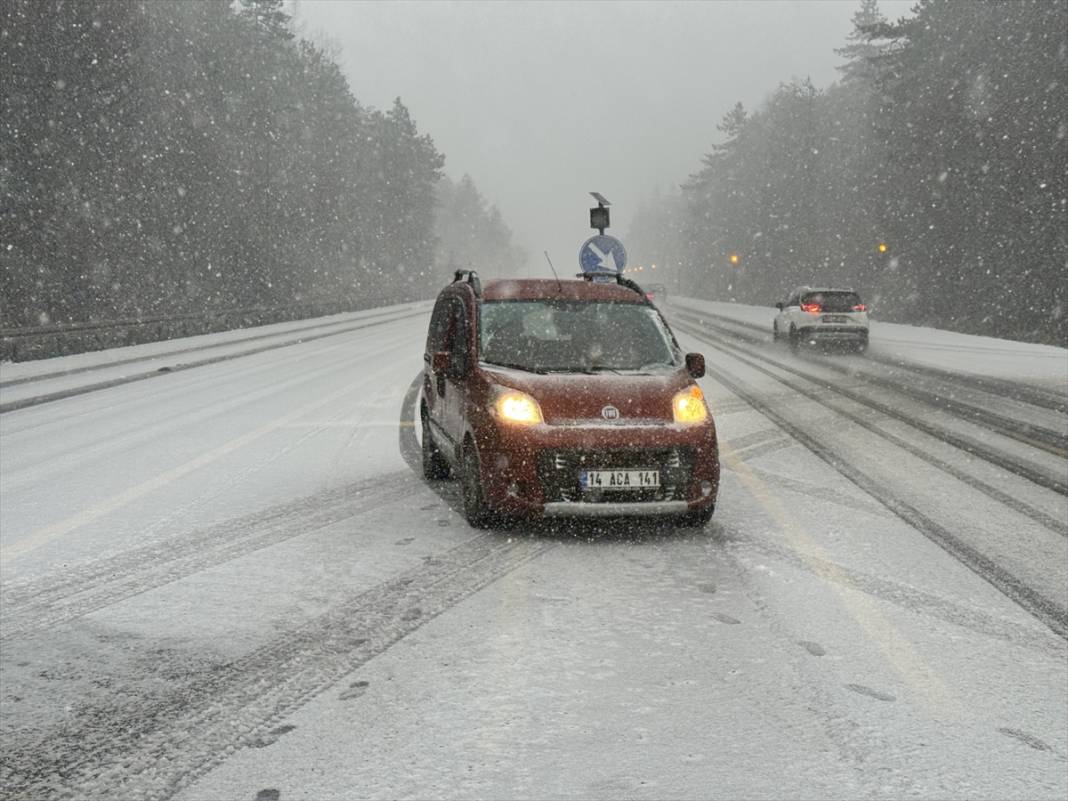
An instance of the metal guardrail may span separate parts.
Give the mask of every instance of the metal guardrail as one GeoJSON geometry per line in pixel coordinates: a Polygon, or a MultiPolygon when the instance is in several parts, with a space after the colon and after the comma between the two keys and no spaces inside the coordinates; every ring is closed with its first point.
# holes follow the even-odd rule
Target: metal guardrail
{"type": "Polygon", "coordinates": [[[406,302],[414,299],[395,297],[376,297],[355,300],[309,303],[286,307],[258,307],[120,320],[58,323],[34,327],[0,328],[0,361],[19,362],[198,335],[323,316],[406,302]]]}

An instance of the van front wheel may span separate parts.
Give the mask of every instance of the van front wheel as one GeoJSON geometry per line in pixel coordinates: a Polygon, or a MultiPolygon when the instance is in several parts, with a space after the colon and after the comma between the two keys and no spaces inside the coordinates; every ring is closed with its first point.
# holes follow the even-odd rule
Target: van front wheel
{"type": "Polygon", "coordinates": [[[679,516],[677,520],[677,525],[686,528],[703,528],[711,519],[714,513],[714,504],[704,509],[685,513],[679,516]]]}
{"type": "Polygon", "coordinates": [[[487,528],[492,521],[492,513],[486,502],[481,479],[478,456],[474,446],[470,444],[464,449],[463,463],[462,486],[463,505],[465,516],[472,527],[479,528],[487,528]]]}
{"type": "Polygon", "coordinates": [[[422,466],[424,477],[429,480],[443,480],[449,478],[450,470],[448,462],[433,441],[426,410],[424,409],[421,415],[421,423],[422,441],[421,445],[422,457],[422,466]]]}

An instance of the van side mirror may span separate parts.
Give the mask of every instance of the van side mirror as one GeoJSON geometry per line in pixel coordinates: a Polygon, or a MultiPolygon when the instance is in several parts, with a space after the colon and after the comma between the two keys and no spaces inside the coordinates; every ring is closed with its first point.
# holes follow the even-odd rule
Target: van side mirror
{"type": "Polygon", "coordinates": [[[686,368],[689,374],[694,378],[702,378],[705,374],[705,360],[703,355],[699,353],[688,353],[685,357],[686,368]]]}
{"type": "Polygon", "coordinates": [[[781,311],[783,310],[783,301],[782,303],[781,301],[774,304],[777,309],[781,311]]]}

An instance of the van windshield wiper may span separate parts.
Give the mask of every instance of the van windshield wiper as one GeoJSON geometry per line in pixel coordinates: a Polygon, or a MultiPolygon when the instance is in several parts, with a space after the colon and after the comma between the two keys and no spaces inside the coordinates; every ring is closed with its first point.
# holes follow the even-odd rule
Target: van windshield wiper
{"type": "Polygon", "coordinates": [[[510,362],[485,361],[485,363],[492,366],[514,369],[539,374],[546,374],[548,371],[544,369],[528,365],[510,362]]]}
{"type": "Polygon", "coordinates": [[[584,374],[597,374],[603,372],[610,372],[616,374],[623,374],[620,369],[603,366],[591,366],[589,367],[576,368],[572,371],[584,374]]]}

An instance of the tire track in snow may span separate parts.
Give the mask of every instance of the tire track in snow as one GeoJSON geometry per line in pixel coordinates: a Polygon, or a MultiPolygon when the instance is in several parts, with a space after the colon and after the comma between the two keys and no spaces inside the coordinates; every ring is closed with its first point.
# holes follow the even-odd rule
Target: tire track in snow
{"type": "MultiPolygon", "coordinates": [[[[835,407],[828,407],[838,415],[846,418],[922,460],[1060,535],[1068,537],[1068,524],[957,468],[933,456],[926,451],[883,429],[861,416],[835,407]]],[[[921,423],[882,404],[868,399],[832,384],[824,387],[855,402],[896,419],[946,443],[979,457],[999,467],[1061,494],[1068,492],[1068,485],[1061,481],[1020,467],[1009,458],[984,448],[977,451],[971,450],[940,429],[921,423]]],[[[762,359],[777,368],[800,376],[807,381],[813,380],[800,371],[727,343],[709,340],[707,333],[685,324],[676,327],[727,353],[734,358],[826,407],[826,395],[806,389],[795,382],[777,375],[738,352],[762,359]]],[[[741,397],[751,401],[759,412],[771,408],[768,404],[745,392],[741,397]]],[[[730,388],[734,384],[723,384],[730,388]]]]}
{"type": "Polygon", "coordinates": [[[201,529],[185,537],[147,545],[54,574],[22,582],[10,580],[0,591],[0,642],[52,627],[147,591],[256,551],[314,531],[408,497],[419,488],[419,483],[407,471],[398,471],[201,529]]]}
{"type": "MultiPolygon", "coordinates": [[[[159,649],[140,657],[152,661],[154,675],[166,674],[166,682],[146,681],[135,663],[133,676],[115,675],[115,665],[105,659],[114,642],[89,642],[87,664],[105,655],[98,686],[121,686],[125,692],[86,699],[60,722],[35,731],[25,728],[3,731],[6,758],[0,766],[0,783],[14,799],[106,797],[121,787],[125,798],[168,799],[240,749],[268,741],[284,717],[420,627],[493,582],[558,545],[550,539],[520,539],[489,532],[474,537],[373,588],[344,597],[333,608],[231,662],[190,663],[190,657],[159,649]]],[[[409,422],[420,390],[417,376],[402,404],[398,441],[403,455],[415,473],[419,446],[409,422]]],[[[368,502],[381,502],[384,485],[394,488],[399,501],[424,485],[421,476],[402,473],[367,481],[368,502]]],[[[287,529],[282,521],[301,517],[301,503],[262,513],[279,524],[269,529],[280,534],[287,529]]],[[[107,576],[114,565],[91,565],[95,577],[107,576]]],[[[202,544],[220,533],[211,528],[199,540],[202,544]]],[[[129,564],[143,566],[145,554],[138,554],[129,564]]],[[[196,559],[194,543],[188,544],[189,558],[196,559]]],[[[348,497],[351,488],[335,491],[348,497]]],[[[247,520],[237,530],[248,531],[247,520]]],[[[76,653],[68,661],[79,663],[76,653]]]]}
{"type": "Polygon", "coordinates": [[[404,396],[398,428],[399,450],[412,472],[399,471],[291,502],[194,532],[186,537],[145,546],[66,570],[60,575],[50,575],[26,581],[12,580],[0,587],[0,643],[75,619],[137,594],[164,585],[209,568],[411,496],[423,484],[419,446],[411,422],[421,386],[422,373],[417,375],[404,396]]]}
{"type": "Polygon", "coordinates": [[[240,410],[288,390],[298,390],[308,383],[345,373],[357,363],[381,366],[383,353],[405,347],[403,342],[388,344],[374,353],[352,354],[351,342],[341,341],[320,344],[310,356],[301,349],[276,354],[269,363],[250,360],[231,364],[225,372],[204,371],[187,375],[178,385],[153,385],[135,394],[118,394],[110,406],[72,413],[68,408],[63,414],[42,410],[32,415],[5,420],[2,437],[5,444],[29,436],[37,447],[30,449],[17,445],[18,462],[5,461],[4,493],[45,481],[70,468],[139,448],[188,427],[219,419],[225,413],[240,410]],[[153,425],[129,428],[107,425],[109,418],[137,415],[156,408],[163,400],[173,409],[172,401],[181,401],[181,409],[160,419],[153,413],[153,425]],[[186,402],[205,392],[216,400],[209,404],[186,402]],[[104,421],[103,431],[95,436],[86,434],[96,429],[98,420],[104,421]],[[71,429],[77,429],[76,437],[71,440],[71,429]]]}
{"type": "MultiPolygon", "coordinates": [[[[825,359],[812,359],[821,366],[856,381],[855,387],[883,387],[941,411],[952,413],[956,418],[979,426],[991,432],[1061,458],[1068,454],[1068,439],[1063,430],[1054,430],[1037,423],[1026,423],[1009,416],[982,407],[953,400],[950,393],[943,395],[866,371],[825,359]]],[[[1009,460],[1013,465],[1013,471],[1040,485],[1068,495],[1068,485],[1018,459],[988,448],[981,442],[952,432],[945,428],[922,422],[847,388],[840,380],[831,387],[836,392],[880,411],[998,465],[1009,460]]],[[[805,378],[810,377],[803,371],[738,345],[721,342],[724,347],[731,347],[758,357],[780,369],[805,378]]],[[[719,324],[703,321],[704,325],[732,338],[753,345],[765,345],[765,340],[745,335],[719,324]]],[[[689,321],[683,325],[700,328],[697,323],[689,321]]],[[[1058,423],[1063,423],[1062,415],[1058,415],[1058,423]]]]}
{"type": "MultiPolygon", "coordinates": [[[[899,371],[936,378],[969,390],[977,390],[997,398],[1024,403],[1039,408],[1064,414],[1068,412],[1068,397],[1064,393],[1032,384],[1024,384],[994,377],[955,372],[931,366],[873,353],[869,351],[865,357],[868,361],[885,365],[899,371]]],[[[757,343],[770,343],[767,337],[770,333],[767,326],[682,306],[676,306],[673,311],[681,317],[688,317],[696,324],[710,324],[710,318],[718,321],[717,325],[723,332],[757,343]],[[755,337],[733,330],[728,326],[735,326],[764,336],[755,337]]],[[[951,349],[970,353],[981,349],[964,347],[951,349]]],[[[893,341],[880,336],[879,343],[893,341]]],[[[989,349],[993,352],[1004,352],[999,349],[989,349]]]]}
{"type": "Polygon", "coordinates": [[[775,559],[827,581],[842,585],[918,615],[936,618],[987,636],[1047,653],[1061,653],[1063,644],[1047,629],[1033,628],[993,615],[979,608],[878,575],[853,569],[814,553],[800,553],[775,541],[735,531],[726,531],[723,537],[724,546],[732,552],[732,556],[747,570],[753,570],[753,555],[775,559]]]}
{"type": "MultiPolygon", "coordinates": [[[[187,667],[181,664],[157,665],[156,671],[170,673],[167,681],[145,682],[107,672],[106,680],[124,688],[120,700],[107,696],[76,705],[60,722],[41,730],[4,728],[5,758],[0,770],[0,784],[11,799],[108,797],[120,789],[124,799],[168,799],[242,748],[251,747],[269,737],[287,715],[405,637],[476,592],[556,546],[550,540],[509,538],[493,532],[475,537],[371,589],[344,599],[329,611],[233,661],[187,667]]],[[[151,654],[159,662],[167,659],[166,651],[151,654]]]]}
{"type": "Polygon", "coordinates": [[[940,547],[1043,623],[1063,639],[1068,639],[1068,609],[1029,585],[912,506],[901,500],[868,475],[846,461],[830,447],[810,435],[761,400],[755,392],[750,391],[718,369],[709,367],[709,376],[752,404],[754,408],[770,419],[815,455],[878,501],[909,525],[940,547]]]}

